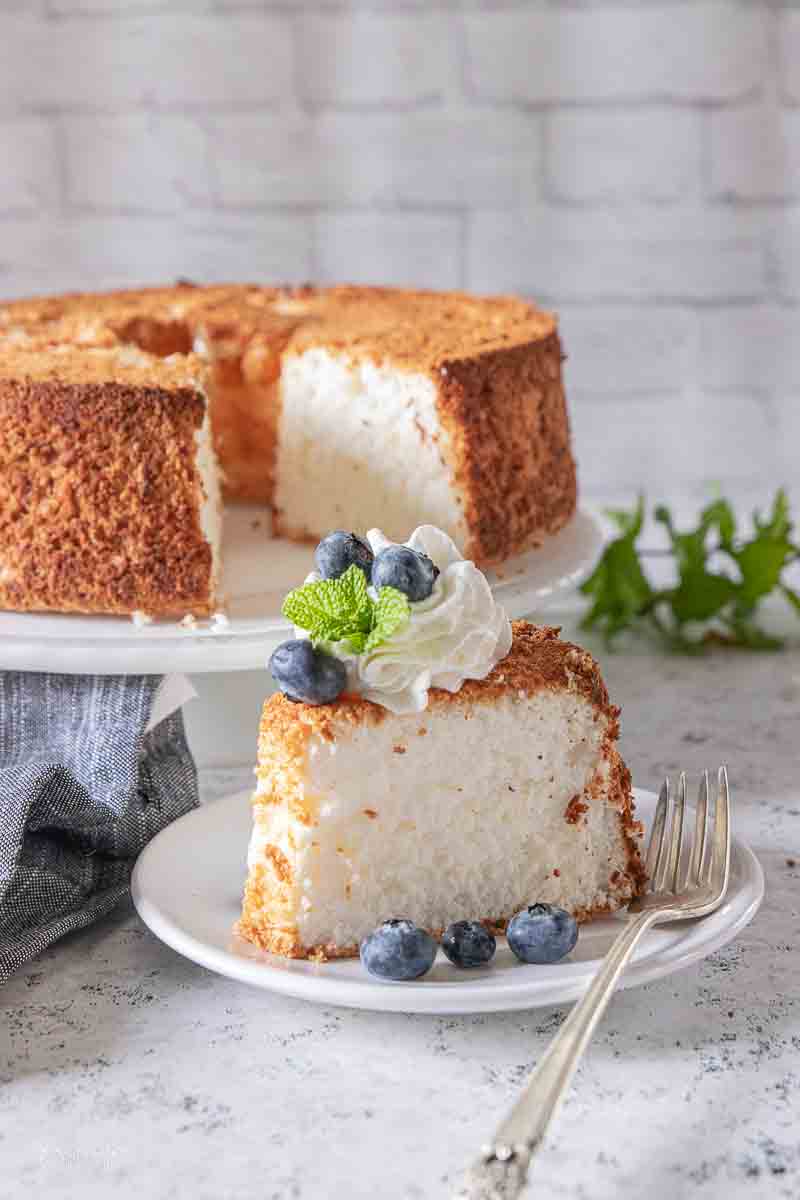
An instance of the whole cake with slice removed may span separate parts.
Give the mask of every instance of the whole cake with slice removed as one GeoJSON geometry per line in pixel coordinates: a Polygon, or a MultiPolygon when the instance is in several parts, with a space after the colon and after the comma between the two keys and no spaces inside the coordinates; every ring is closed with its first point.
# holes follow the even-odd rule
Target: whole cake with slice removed
{"type": "Polygon", "coordinates": [[[641,890],[644,880],[628,772],[616,749],[619,711],[611,704],[596,663],[584,649],[559,639],[557,629],[508,622],[481,573],[439,529],[418,528],[403,549],[389,543],[375,530],[368,535],[373,561],[365,566],[346,547],[332,563],[318,552],[318,570],[286,602],[299,636],[273,655],[273,669],[284,690],[266,700],[261,721],[248,870],[238,934],[265,950],[286,956],[331,958],[356,955],[362,939],[387,918],[405,917],[437,936],[455,920],[477,920],[500,930],[521,907],[537,901],[560,906],[584,921],[624,905],[641,890]],[[404,548],[425,561],[411,584],[428,594],[411,601],[404,548]],[[321,704],[319,690],[338,670],[341,693],[321,704]]]}
{"type": "MultiPolygon", "coordinates": [[[[555,317],[518,298],[361,287],[280,288],[219,284],[209,287],[179,286],[125,292],[55,296],[0,305],[0,490],[28,526],[37,525],[38,571],[58,580],[57,588],[17,588],[0,595],[0,607],[93,612],[168,611],[132,564],[138,557],[136,508],[119,508],[114,488],[109,493],[109,519],[117,534],[114,548],[94,542],[90,563],[78,561],[72,540],[62,541],[60,513],[52,491],[33,504],[27,446],[18,437],[16,397],[40,382],[35,352],[46,358],[50,389],[59,385],[58,364],[74,399],[73,415],[83,434],[65,446],[59,405],[48,425],[46,404],[37,409],[36,444],[53,443],[52,471],[63,487],[78,492],[89,476],[115,470],[97,455],[105,436],[135,477],[152,475],[152,443],[121,415],[113,376],[100,380],[94,349],[142,352],[150,378],[142,371],[142,428],[160,424],[161,360],[207,365],[201,389],[211,440],[207,463],[209,506],[219,483],[227,499],[268,504],[275,536],[316,542],[334,515],[339,524],[361,528],[377,510],[388,533],[397,539],[423,520],[433,520],[481,564],[497,564],[538,545],[565,525],[576,508],[576,474],[561,375],[562,354],[555,317]],[[83,359],[94,389],[82,412],[74,385],[83,359]],[[146,411],[147,384],[156,406],[152,418],[146,411]],[[109,592],[104,579],[115,571],[118,584],[109,592]],[[52,347],[64,348],[60,357],[48,358],[52,347]]],[[[168,472],[161,487],[148,492],[143,518],[160,522],[176,572],[195,574],[195,537],[186,524],[174,525],[168,472]]],[[[203,587],[191,596],[177,579],[173,591],[180,612],[204,615],[220,602],[210,570],[203,587]]],[[[0,559],[21,559],[28,549],[13,523],[0,526],[0,559]]]]}

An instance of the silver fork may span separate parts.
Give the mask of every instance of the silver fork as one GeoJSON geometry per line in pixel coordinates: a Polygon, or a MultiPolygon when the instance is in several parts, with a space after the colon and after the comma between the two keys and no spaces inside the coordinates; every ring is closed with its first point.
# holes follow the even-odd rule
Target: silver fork
{"type": "Polygon", "coordinates": [[[685,847],[686,775],[681,772],[674,803],[669,778],[662,784],[645,861],[650,888],[628,907],[629,919],[608,952],[601,967],[583,997],[578,1001],[535,1069],[522,1094],[455,1194],[457,1200],[515,1200],[524,1189],[529,1162],[540,1146],[583,1053],[636,946],[645,931],[656,923],[701,917],[717,909],[727,890],[730,866],[730,804],[726,767],[719,767],[714,805],[713,831],[710,835],[709,772],[704,772],[700,784],[692,848],[685,847]]]}

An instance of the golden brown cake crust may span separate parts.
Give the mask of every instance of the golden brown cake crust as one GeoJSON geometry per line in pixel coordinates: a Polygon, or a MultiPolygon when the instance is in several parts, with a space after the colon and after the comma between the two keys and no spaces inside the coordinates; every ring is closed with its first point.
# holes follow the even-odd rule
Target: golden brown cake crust
{"type": "Polygon", "coordinates": [[[390,363],[404,370],[427,372],[453,362],[547,339],[556,329],[555,317],[513,296],[477,296],[462,292],[443,292],[348,285],[320,288],[310,286],[263,287],[252,284],[222,284],[206,286],[181,285],[99,293],[73,293],[0,303],[0,329],[40,327],[67,319],[100,321],[120,332],[137,319],[149,323],[140,328],[151,338],[166,336],[155,329],[184,322],[192,333],[202,326],[247,339],[254,333],[295,328],[291,349],[300,352],[313,346],[346,353],[350,358],[390,363]]]}
{"type": "MultiPolygon", "coordinates": [[[[611,704],[597,662],[584,648],[560,639],[558,629],[516,620],[511,651],[484,680],[466,681],[457,693],[431,688],[428,709],[419,715],[421,734],[427,714],[438,708],[492,703],[506,695],[532,695],[541,691],[575,690],[586,698],[605,727],[600,768],[583,795],[572,798],[563,817],[569,825],[582,822],[590,800],[604,792],[608,804],[618,812],[626,856],[625,868],[614,872],[607,882],[608,903],[590,910],[580,910],[574,914],[581,923],[617,909],[640,893],[646,880],[638,843],[643,829],[635,817],[630,774],[615,747],[619,732],[619,709],[611,704]]],[[[291,701],[279,692],[265,700],[260,724],[258,777],[267,790],[252,797],[255,806],[287,803],[296,818],[304,813],[303,765],[308,741],[313,735],[332,742],[346,727],[376,724],[393,716],[387,710],[358,696],[346,695],[330,705],[312,706],[291,701]]],[[[357,956],[357,946],[303,945],[293,921],[287,879],[277,880],[274,872],[263,867],[249,873],[237,933],[266,952],[292,957],[326,959],[357,956]]],[[[502,933],[513,913],[485,917],[484,924],[502,933]]],[[[430,930],[435,937],[443,931],[430,930]]]]}
{"type": "Polygon", "coordinates": [[[365,359],[378,364],[386,363],[409,372],[431,373],[453,363],[543,341],[555,331],[555,317],[518,298],[507,296],[481,297],[462,292],[441,292],[344,285],[320,290],[304,289],[294,295],[295,304],[306,304],[306,319],[300,323],[292,340],[291,351],[299,353],[314,346],[345,354],[354,361],[365,359]]]}
{"type": "Polygon", "coordinates": [[[0,606],[10,609],[126,613],[138,608],[153,614],[207,613],[211,606],[211,551],[200,528],[202,488],[195,465],[195,437],[206,411],[202,391],[189,383],[205,375],[202,363],[118,362],[116,352],[4,351],[0,353],[0,606]]]}
{"type": "Polygon", "coordinates": [[[569,421],[561,377],[562,354],[558,335],[554,329],[538,341],[451,362],[439,369],[439,416],[449,435],[449,464],[464,498],[464,513],[469,535],[464,555],[485,566],[498,563],[533,546],[562,528],[574,513],[577,501],[577,475],[571,449],[569,421]]]}

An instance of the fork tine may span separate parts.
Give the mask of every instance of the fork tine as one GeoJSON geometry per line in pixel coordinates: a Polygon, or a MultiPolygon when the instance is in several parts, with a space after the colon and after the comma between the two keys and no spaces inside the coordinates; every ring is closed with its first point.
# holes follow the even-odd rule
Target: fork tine
{"type": "Polygon", "coordinates": [[[696,814],[694,840],[687,875],[687,886],[697,886],[701,880],[707,847],[708,835],[709,774],[706,769],[702,776],[699,790],[696,814]]]}
{"type": "Polygon", "coordinates": [[[709,881],[716,891],[718,887],[723,894],[727,889],[730,861],[730,799],[726,766],[722,766],[718,769],[717,788],[715,807],[715,825],[713,845],[709,874],[709,881]]]}
{"type": "Polygon", "coordinates": [[[679,781],[678,796],[672,805],[668,823],[669,827],[661,846],[654,879],[653,890],[658,893],[668,890],[672,890],[676,864],[679,860],[680,847],[682,840],[683,810],[681,806],[681,789],[679,781]]]}
{"type": "Polygon", "coordinates": [[[677,794],[672,814],[671,841],[668,864],[664,883],[673,892],[677,894],[683,842],[683,831],[686,801],[687,782],[685,772],[680,772],[677,794]]]}
{"type": "Polygon", "coordinates": [[[646,854],[645,868],[647,876],[650,882],[651,890],[655,889],[656,876],[658,867],[665,841],[666,820],[670,794],[670,783],[667,776],[662,784],[654,817],[653,826],[646,854]]]}

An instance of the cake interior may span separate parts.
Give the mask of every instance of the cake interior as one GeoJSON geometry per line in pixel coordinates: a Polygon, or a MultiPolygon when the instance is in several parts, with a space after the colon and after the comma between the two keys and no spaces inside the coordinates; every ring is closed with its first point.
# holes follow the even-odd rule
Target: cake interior
{"type": "Polygon", "coordinates": [[[448,437],[438,421],[436,388],[430,377],[367,361],[351,361],[322,348],[310,348],[299,354],[286,353],[280,383],[281,388],[275,503],[275,532],[296,539],[312,540],[318,536],[319,512],[327,512],[331,528],[360,529],[366,510],[379,514],[381,528],[390,539],[402,542],[415,527],[426,522],[447,530],[459,546],[466,543],[467,531],[447,463],[448,437]]]}
{"type": "MultiPolygon", "coordinates": [[[[321,537],[320,512],[331,526],[360,529],[365,511],[379,512],[384,533],[398,542],[423,521],[447,529],[459,545],[466,542],[467,530],[448,464],[449,439],[438,418],[436,387],[429,376],[312,346],[293,352],[287,347],[291,333],[304,318],[297,309],[293,317],[263,331],[244,350],[228,325],[205,320],[194,334],[193,348],[208,359],[212,369],[209,392],[215,448],[222,467],[221,489],[229,500],[265,503],[273,508],[274,534],[309,542],[321,537]]],[[[134,321],[118,328],[119,335],[152,354],[182,353],[187,331],[178,321],[165,323],[134,321]]]]}
{"type": "Polygon", "coordinates": [[[201,426],[196,432],[195,465],[202,489],[202,498],[200,510],[200,523],[202,535],[210,546],[212,557],[210,593],[214,596],[220,583],[222,567],[222,498],[219,466],[212,439],[208,397],[206,395],[206,408],[201,426]]]}
{"type": "Polygon", "coordinates": [[[408,917],[431,931],[440,931],[455,919],[479,919],[499,928],[524,905],[539,900],[562,906],[582,918],[617,907],[636,892],[638,855],[631,833],[629,776],[614,747],[616,710],[601,711],[582,692],[542,689],[528,696],[513,690],[484,703],[447,696],[421,714],[381,719],[377,707],[366,704],[364,720],[333,719],[331,727],[303,734],[294,727],[288,741],[262,732],[259,779],[240,933],[263,948],[285,954],[355,955],[360,939],[388,917],[408,917]]]}

